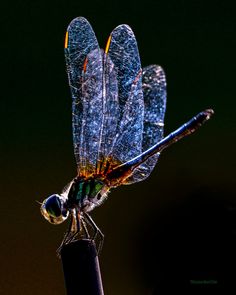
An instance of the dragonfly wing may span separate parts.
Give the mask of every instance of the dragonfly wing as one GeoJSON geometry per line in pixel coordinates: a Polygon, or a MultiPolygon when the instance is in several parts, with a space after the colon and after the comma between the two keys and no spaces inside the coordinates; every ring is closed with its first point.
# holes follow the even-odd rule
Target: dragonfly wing
{"type": "MultiPolygon", "coordinates": [[[[143,68],[142,79],[142,85],[144,100],[144,112],[143,131],[142,152],[147,150],[158,142],[163,138],[164,118],[166,106],[166,82],[165,75],[163,70],[160,66],[156,65],[151,65],[143,68]]],[[[135,169],[133,174],[131,178],[128,178],[126,184],[130,184],[136,182],[141,181],[148,177],[152,171],[157,161],[160,154],[158,153],[148,159],[138,167],[135,169]]]]}
{"type": "Polygon", "coordinates": [[[79,173],[86,176],[96,173],[96,168],[98,156],[99,144],[102,125],[103,107],[102,84],[102,58],[100,49],[93,51],[87,55],[87,63],[86,70],[84,74],[82,86],[83,108],[83,113],[81,129],[80,142],[80,147],[78,151],[80,157],[80,167],[78,167],[79,173]]]}
{"type": "Polygon", "coordinates": [[[140,59],[137,45],[135,37],[129,26],[125,25],[120,25],[112,31],[108,42],[109,48],[105,49],[107,53],[116,73],[117,84],[118,90],[119,110],[115,135],[113,142],[112,151],[110,149],[111,157],[119,162],[124,162],[138,155],[142,150],[142,141],[143,123],[144,107],[142,91],[142,75],[140,59]]]}
{"type": "Polygon", "coordinates": [[[95,172],[96,163],[99,145],[100,132],[102,123],[102,57],[96,37],[92,28],[86,19],[82,17],[80,17],[73,20],[68,27],[67,32],[65,46],[65,54],[67,69],[72,96],[72,118],[73,136],[74,152],[78,168],[78,173],[83,177],[95,172]]]}
{"type": "Polygon", "coordinates": [[[111,153],[114,145],[115,137],[116,137],[118,120],[120,112],[118,96],[118,91],[117,72],[115,67],[108,54],[103,53],[103,110],[102,127],[100,139],[98,160],[97,163],[97,174],[101,174],[105,172],[114,161],[115,160],[111,157],[111,153]]]}

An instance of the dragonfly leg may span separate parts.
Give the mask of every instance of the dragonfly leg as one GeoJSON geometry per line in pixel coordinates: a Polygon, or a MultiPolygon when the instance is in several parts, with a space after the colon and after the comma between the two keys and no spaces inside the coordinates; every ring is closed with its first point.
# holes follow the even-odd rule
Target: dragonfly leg
{"type": "Polygon", "coordinates": [[[86,220],[92,227],[94,231],[94,235],[93,235],[92,239],[94,242],[97,236],[98,234],[100,238],[99,241],[98,250],[98,254],[100,253],[102,248],[104,239],[104,235],[93,220],[91,216],[88,214],[84,212],[83,214],[84,214],[86,220]]]}
{"type": "Polygon", "coordinates": [[[71,217],[69,227],[63,238],[63,239],[59,247],[56,252],[57,252],[57,254],[60,258],[60,253],[63,246],[70,243],[70,242],[74,240],[75,236],[79,233],[81,229],[80,224],[80,219],[79,212],[75,211],[77,212],[71,212],[71,217]]]}
{"type": "Polygon", "coordinates": [[[61,243],[56,252],[58,254],[56,255],[60,257],[60,253],[63,246],[68,243],[68,240],[70,240],[71,231],[73,222],[72,218],[73,218],[71,215],[69,227],[65,234],[61,243]]]}
{"type": "Polygon", "coordinates": [[[67,244],[74,240],[77,235],[81,230],[81,219],[80,212],[78,210],[74,210],[72,214],[72,221],[69,228],[69,235],[66,241],[66,245],[67,244]]]}
{"type": "Polygon", "coordinates": [[[87,239],[90,239],[90,236],[87,228],[86,223],[83,219],[82,217],[81,219],[81,225],[85,233],[87,239]]]}

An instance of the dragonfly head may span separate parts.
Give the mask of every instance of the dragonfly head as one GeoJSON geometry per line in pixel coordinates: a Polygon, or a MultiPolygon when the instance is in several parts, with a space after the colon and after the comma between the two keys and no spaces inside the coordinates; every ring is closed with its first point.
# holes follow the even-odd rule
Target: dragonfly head
{"type": "Polygon", "coordinates": [[[57,194],[53,194],[44,200],[41,206],[41,212],[45,219],[49,221],[50,223],[55,224],[59,224],[63,222],[68,216],[69,212],[68,211],[65,207],[65,202],[62,196],[61,196],[57,194]]]}

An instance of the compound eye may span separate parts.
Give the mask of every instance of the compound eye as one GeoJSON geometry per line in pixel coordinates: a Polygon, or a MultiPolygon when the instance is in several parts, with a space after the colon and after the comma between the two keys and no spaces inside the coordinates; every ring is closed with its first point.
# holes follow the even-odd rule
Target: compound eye
{"type": "Polygon", "coordinates": [[[55,224],[59,224],[63,222],[68,216],[68,212],[65,208],[64,205],[65,203],[63,199],[60,195],[56,194],[54,194],[45,199],[41,206],[41,212],[45,219],[49,221],[50,223],[55,224]]]}

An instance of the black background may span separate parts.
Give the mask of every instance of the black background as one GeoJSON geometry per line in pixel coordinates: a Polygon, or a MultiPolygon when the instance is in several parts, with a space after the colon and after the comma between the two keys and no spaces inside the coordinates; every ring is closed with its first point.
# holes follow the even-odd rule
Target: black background
{"type": "Polygon", "coordinates": [[[234,295],[235,270],[230,270],[235,264],[236,229],[235,178],[235,76],[236,64],[234,59],[236,47],[235,10],[227,1],[132,1],[14,1],[1,3],[1,91],[0,108],[1,132],[0,149],[1,181],[0,232],[0,294],[65,294],[61,262],[57,258],[55,252],[68,225],[51,226],[40,215],[38,201],[55,192],[59,192],[75,175],[76,170],[73,154],[71,130],[71,100],[65,69],[63,47],[65,30],[70,21],[77,16],[84,16],[90,21],[103,48],[111,29],[123,22],[132,26],[137,39],[143,66],[153,63],[161,64],[167,74],[168,98],[166,117],[166,134],[205,108],[212,107],[215,111],[214,117],[196,134],[182,141],[163,153],[153,173],[146,181],[130,186],[123,186],[111,192],[109,200],[101,207],[95,210],[92,215],[105,235],[105,242],[100,260],[105,293],[110,295],[127,294],[169,294],[170,290],[189,294],[216,291],[225,294],[230,288],[234,295]]]}

